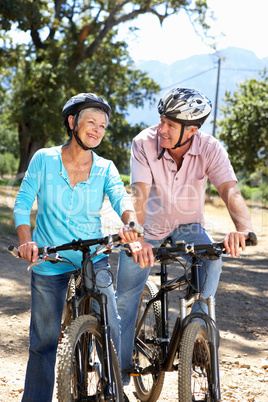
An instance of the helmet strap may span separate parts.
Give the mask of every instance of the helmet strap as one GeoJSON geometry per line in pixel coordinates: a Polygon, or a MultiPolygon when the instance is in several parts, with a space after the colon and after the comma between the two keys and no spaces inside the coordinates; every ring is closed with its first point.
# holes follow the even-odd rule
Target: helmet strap
{"type": "Polygon", "coordinates": [[[158,155],[157,159],[160,160],[163,156],[166,149],[167,148],[162,148],[162,150],[160,154],[158,155]]]}
{"type": "Polygon", "coordinates": [[[181,147],[188,143],[193,138],[193,134],[189,139],[188,138],[185,142],[181,143],[183,136],[185,127],[186,126],[182,124],[181,127],[181,132],[180,137],[177,143],[172,149],[177,149],[175,148],[181,147]]]}
{"type": "Polygon", "coordinates": [[[180,136],[178,141],[174,147],[171,149],[175,149],[182,146],[183,145],[185,144],[181,144],[182,139],[183,137],[185,125],[183,124],[181,124],[181,129],[180,136]]]}

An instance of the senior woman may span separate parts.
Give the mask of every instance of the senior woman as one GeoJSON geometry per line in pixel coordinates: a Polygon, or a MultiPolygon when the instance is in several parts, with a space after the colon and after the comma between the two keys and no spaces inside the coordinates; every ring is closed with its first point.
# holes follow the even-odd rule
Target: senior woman
{"type": "MultiPolygon", "coordinates": [[[[109,198],[112,206],[125,225],[119,232],[123,242],[130,242],[137,239],[137,235],[128,227],[128,223],[136,218],[133,206],[126,192],[115,165],[110,161],[98,156],[93,150],[98,147],[102,140],[111,114],[111,108],[103,98],[91,93],[83,93],[70,98],[63,108],[62,115],[64,123],[70,138],[67,144],[37,151],[31,160],[15,202],[14,214],[19,243],[19,251],[22,258],[32,263],[38,260],[38,247],[60,244],[80,238],[97,238],[102,236],[100,212],[106,194],[109,198]],[[30,216],[32,206],[36,197],[38,209],[35,229],[31,235],[30,216]]],[[[56,354],[60,331],[62,313],[69,279],[75,267],[67,263],[54,264],[43,262],[33,268],[31,276],[31,314],[29,358],[27,368],[23,398],[24,402],[28,401],[48,402],[52,400],[56,354]]],[[[109,286],[103,289],[108,298],[108,312],[112,338],[118,352],[120,353],[119,323],[113,288],[109,286]]],[[[108,258],[102,254],[93,259],[94,270],[109,269],[108,258]]],[[[61,254],[77,265],[81,265],[81,252],[66,251],[61,254]]]]}

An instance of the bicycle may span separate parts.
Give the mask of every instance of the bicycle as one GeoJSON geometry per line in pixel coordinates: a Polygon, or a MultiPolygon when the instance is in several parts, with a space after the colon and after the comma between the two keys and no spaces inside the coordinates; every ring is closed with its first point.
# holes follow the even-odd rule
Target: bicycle
{"type": "MultiPolygon", "coordinates": [[[[107,296],[98,288],[97,277],[94,273],[92,259],[102,253],[107,254],[120,246],[120,237],[116,234],[97,239],[79,240],[57,246],[38,248],[38,254],[43,257],[33,264],[29,268],[44,261],[49,261],[53,263],[59,263],[65,259],[58,252],[65,250],[80,250],[82,254],[82,260],[81,269],[74,271],[69,282],[62,321],[60,342],[58,350],[57,379],[57,394],[59,402],[76,401],[124,401],[123,389],[120,368],[116,352],[111,339],[107,313],[107,296]],[[97,301],[100,310],[99,314],[92,312],[92,305],[93,299],[97,301]],[[99,245],[92,254],[90,248],[94,245],[99,245]]],[[[8,249],[13,255],[19,258],[18,250],[11,244],[8,249]]],[[[112,285],[112,277],[109,285],[112,285]]],[[[132,222],[132,227],[136,226],[132,222]]]]}
{"type": "MultiPolygon", "coordinates": [[[[180,402],[188,402],[199,401],[216,402],[221,400],[218,352],[219,342],[219,332],[216,326],[215,307],[215,299],[212,295],[207,299],[202,298],[202,289],[199,271],[204,262],[204,258],[213,259],[218,259],[225,251],[223,243],[215,243],[199,245],[177,242],[175,247],[171,247],[170,238],[158,248],[153,249],[156,258],[161,264],[160,273],[155,274],[160,276],[160,290],[152,281],[147,281],[140,302],[136,324],[135,337],[133,353],[133,367],[128,371],[133,378],[137,396],[142,401],[148,401],[152,402],[157,400],[163,388],[165,372],[178,371],[178,397],[180,402]],[[177,289],[179,296],[179,312],[170,337],[169,335],[169,292],[177,289]],[[177,260],[185,270],[184,274],[180,277],[168,281],[167,266],[177,260]],[[195,301],[207,303],[208,309],[208,315],[204,311],[190,314],[190,310],[195,301]],[[185,254],[190,257],[185,263],[178,258],[185,254]]],[[[249,237],[246,241],[246,246],[258,244],[255,233],[249,233],[249,237]]]]}

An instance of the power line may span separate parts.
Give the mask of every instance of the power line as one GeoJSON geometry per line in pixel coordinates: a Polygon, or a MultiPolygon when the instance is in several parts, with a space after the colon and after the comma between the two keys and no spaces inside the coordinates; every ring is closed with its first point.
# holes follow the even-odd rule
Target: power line
{"type": "Polygon", "coordinates": [[[260,69],[247,69],[235,68],[231,68],[225,67],[227,68],[222,68],[222,70],[225,69],[223,70],[228,70],[243,71],[260,71],[260,69]]]}
{"type": "MultiPolygon", "coordinates": [[[[183,80],[172,84],[166,87],[162,88],[161,87],[161,91],[165,90],[169,88],[174,87],[177,85],[185,82],[201,75],[202,75],[207,72],[217,68],[216,66],[215,66],[211,68],[203,71],[199,73],[194,75],[194,76],[189,77],[183,80]]],[[[227,68],[221,68],[221,70],[226,70],[243,71],[251,71],[253,72],[260,71],[260,69],[249,69],[235,68],[231,68],[225,67],[227,68]]]]}
{"type": "Polygon", "coordinates": [[[187,81],[203,74],[216,68],[217,67],[212,67],[212,68],[205,70],[199,73],[185,79],[176,83],[170,85],[161,89],[162,90],[164,90],[177,85],[187,81]]]}

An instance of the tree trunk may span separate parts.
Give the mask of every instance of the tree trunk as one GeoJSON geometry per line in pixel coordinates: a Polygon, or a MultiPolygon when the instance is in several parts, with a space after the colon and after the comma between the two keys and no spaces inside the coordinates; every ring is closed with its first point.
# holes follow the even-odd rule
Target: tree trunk
{"type": "Polygon", "coordinates": [[[19,128],[19,135],[20,161],[19,166],[17,174],[16,180],[22,180],[28,167],[30,161],[35,152],[43,146],[42,141],[41,142],[39,138],[33,138],[31,134],[31,130],[29,126],[27,125],[20,125],[19,128]]]}

